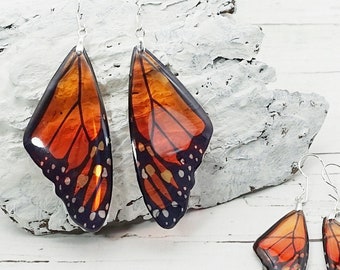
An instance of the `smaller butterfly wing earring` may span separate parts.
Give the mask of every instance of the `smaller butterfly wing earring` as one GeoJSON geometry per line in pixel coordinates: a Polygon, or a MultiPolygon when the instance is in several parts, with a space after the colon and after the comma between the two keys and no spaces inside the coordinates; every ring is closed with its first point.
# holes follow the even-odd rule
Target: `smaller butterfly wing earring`
{"type": "Polygon", "coordinates": [[[309,247],[309,240],[305,217],[302,208],[303,204],[307,201],[308,195],[308,178],[301,169],[301,160],[306,158],[308,156],[304,156],[300,160],[298,165],[301,172],[306,179],[307,183],[307,187],[300,196],[296,199],[297,203],[296,209],[287,214],[278,221],[256,240],[253,246],[254,251],[260,259],[263,265],[267,270],[286,269],[296,269],[305,270],[307,266],[309,247]]]}
{"type": "Polygon", "coordinates": [[[108,127],[105,110],[92,66],[83,45],[83,40],[86,33],[85,28],[80,24],[79,3],[77,15],[79,26],[79,44],[71,50],[53,77],[30,120],[24,134],[24,146],[33,160],[42,170],[44,175],[54,183],[56,193],[63,201],[72,220],[86,231],[97,231],[105,224],[111,199],[112,183],[111,147],[108,127]]]}
{"type": "Polygon", "coordinates": [[[335,270],[340,269],[340,224],[335,218],[325,217],[323,221],[322,229],[323,245],[326,265],[328,270],[335,270]]]}
{"type": "MultiPolygon", "coordinates": [[[[133,51],[131,63],[129,91],[129,116],[130,132],[137,179],[146,205],[152,216],[162,228],[172,228],[183,216],[187,208],[190,192],[194,184],[194,174],[200,163],[211,138],[213,129],[212,124],[206,113],[183,85],[151,52],[144,48],[142,40],[145,32],[141,26],[136,30],[141,42],[133,51]]],[[[140,14],[140,6],[137,14],[140,14]]]]}
{"type": "Polygon", "coordinates": [[[335,166],[340,168],[340,165],[331,163],[324,166],[322,177],[328,185],[332,187],[335,195],[330,195],[336,202],[334,209],[331,214],[323,219],[322,231],[323,245],[326,265],[328,270],[335,270],[340,269],[340,223],[335,219],[339,214],[338,204],[340,199],[338,191],[336,187],[332,182],[326,169],[330,166],[335,166]]]}
{"type": "Polygon", "coordinates": [[[283,217],[278,221],[260,237],[256,241],[253,247],[255,252],[260,259],[262,263],[268,270],[281,269],[306,269],[309,245],[305,217],[302,209],[297,208],[283,217]]]}

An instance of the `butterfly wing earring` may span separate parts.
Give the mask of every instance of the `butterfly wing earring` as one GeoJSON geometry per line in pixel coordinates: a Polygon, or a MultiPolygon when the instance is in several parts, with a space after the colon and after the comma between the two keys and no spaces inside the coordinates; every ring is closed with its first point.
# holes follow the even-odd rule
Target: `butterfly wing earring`
{"type": "Polygon", "coordinates": [[[325,217],[323,221],[322,229],[323,245],[325,260],[327,269],[329,270],[333,270],[340,269],[340,223],[336,220],[334,215],[334,217],[325,217]]]}
{"type": "Polygon", "coordinates": [[[72,220],[86,231],[98,231],[105,223],[110,205],[112,189],[112,167],[111,146],[108,125],[105,110],[96,79],[90,60],[83,46],[83,40],[86,34],[85,28],[81,23],[81,16],[78,3],[77,15],[79,27],[79,44],[71,50],[53,77],[30,120],[24,134],[24,146],[35,163],[41,168],[44,175],[54,183],[56,195],[62,199],[72,220]]]}
{"type": "Polygon", "coordinates": [[[296,269],[305,270],[307,266],[309,247],[309,241],[305,217],[302,208],[303,204],[307,201],[308,195],[308,178],[301,170],[301,158],[298,165],[303,175],[306,179],[307,183],[306,189],[297,199],[296,209],[287,214],[278,221],[256,240],[253,246],[254,251],[260,259],[264,267],[269,270],[282,269],[296,269]]]}
{"type": "Polygon", "coordinates": [[[323,178],[328,185],[332,187],[335,195],[330,195],[336,202],[334,209],[331,214],[323,219],[322,232],[323,246],[326,265],[328,270],[333,270],[340,269],[340,223],[335,219],[339,214],[338,204],[340,199],[338,191],[336,187],[332,182],[326,169],[330,166],[335,166],[340,168],[339,164],[327,164],[324,168],[322,175],[323,178]]]}
{"type": "MultiPolygon", "coordinates": [[[[130,133],[137,179],[147,207],[152,216],[162,228],[172,228],[183,216],[187,208],[190,192],[195,183],[194,174],[201,162],[204,153],[209,143],[213,130],[212,124],[207,114],[178,79],[148,50],[144,48],[143,41],[144,31],[141,25],[137,30],[137,35],[140,39],[140,44],[134,48],[132,55],[129,86],[129,115],[130,133]]],[[[140,17],[141,6],[138,11],[140,17]]]]}
{"type": "Polygon", "coordinates": [[[278,221],[259,238],[255,242],[253,247],[255,252],[260,259],[265,268],[269,270],[280,269],[306,269],[309,245],[308,242],[308,235],[303,210],[298,208],[295,209],[287,214],[278,221]]]}

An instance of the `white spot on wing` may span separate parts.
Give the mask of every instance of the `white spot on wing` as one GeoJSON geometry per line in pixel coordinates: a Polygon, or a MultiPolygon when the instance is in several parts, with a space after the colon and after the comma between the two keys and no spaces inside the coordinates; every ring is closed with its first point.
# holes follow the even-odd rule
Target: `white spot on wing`
{"type": "Polygon", "coordinates": [[[165,209],[163,209],[162,212],[163,216],[167,218],[169,217],[169,212],[165,209]]]}
{"type": "Polygon", "coordinates": [[[175,201],[174,201],[170,204],[174,207],[177,207],[178,205],[179,204],[175,201]]]}
{"type": "Polygon", "coordinates": [[[108,173],[106,168],[104,166],[102,173],[102,177],[104,177],[104,178],[108,176],[108,173]]]}
{"type": "Polygon", "coordinates": [[[143,179],[147,179],[148,177],[147,172],[146,174],[144,167],[141,172],[142,173],[142,177],[143,179]]]}
{"type": "Polygon", "coordinates": [[[98,213],[99,217],[103,219],[106,217],[106,212],[104,210],[100,210],[98,213]]]}
{"type": "Polygon", "coordinates": [[[111,165],[111,159],[109,157],[106,161],[108,165],[111,165]]]}
{"type": "Polygon", "coordinates": [[[89,217],[89,218],[92,222],[94,220],[96,216],[96,212],[91,212],[90,216],[89,217]]]}
{"type": "Polygon", "coordinates": [[[153,217],[157,218],[159,215],[160,211],[157,209],[155,209],[155,211],[154,209],[152,213],[153,217]]]}
{"type": "Polygon", "coordinates": [[[66,177],[64,181],[65,185],[70,185],[71,181],[72,180],[68,177],[66,177]]]}

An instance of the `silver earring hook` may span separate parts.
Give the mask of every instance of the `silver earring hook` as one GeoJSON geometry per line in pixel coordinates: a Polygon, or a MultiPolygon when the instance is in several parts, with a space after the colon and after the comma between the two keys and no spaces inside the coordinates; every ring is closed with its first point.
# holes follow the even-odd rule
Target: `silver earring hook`
{"type": "Polygon", "coordinates": [[[318,155],[314,154],[307,154],[303,156],[302,156],[299,161],[298,164],[298,169],[300,172],[304,177],[306,181],[305,187],[304,187],[302,192],[296,199],[296,208],[297,210],[301,210],[303,205],[308,201],[309,195],[309,176],[305,174],[302,168],[303,163],[307,160],[308,157],[313,157],[318,159],[324,168],[325,168],[325,164],[321,158],[318,155]]]}
{"type": "Polygon", "coordinates": [[[339,168],[340,168],[340,165],[334,163],[330,163],[326,165],[325,165],[322,172],[322,179],[332,188],[334,193],[335,193],[335,197],[333,194],[328,194],[331,198],[335,200],[335,205],[333,211],[328,217],[328,219],[335,219],[336,215],[340,212],[339,211],[338,207],[340,199],[339,193],[337,188],[333,183],[327,171],[327,167],[331,166],[335,166],[339,168]]]}
{"type": "Polygon", "coordinates": [[[143,28],[142,19],[142,10],[143,4],[139,2],[141,1],[136,1],[135,3],[138,7],[138,8],[136,16],[137,27],[136,30],[136,36],[139,40],[139,43],[137,47],[139,51],[145,50],[144,49],[144,40],[145,32],[143,28]]]}
{"type": "Polygon", "coordinates": [[[84,24],[82,19],[83,15],[80,11],[81,2],[82,1],[78,0],[77,11],[76,15],[77,14],[78,32],[78,43],[76,47],[76,51],[78,54],[83,52],[84,48],[83,42],[84,44],[84,38],[85,38],[87,34],[85,24],[84,24]]]}

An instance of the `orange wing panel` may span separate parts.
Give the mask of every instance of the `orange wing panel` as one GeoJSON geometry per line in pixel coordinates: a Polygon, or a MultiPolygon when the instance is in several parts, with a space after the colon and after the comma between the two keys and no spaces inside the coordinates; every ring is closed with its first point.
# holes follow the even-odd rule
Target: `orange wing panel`
{"type": "Polygon", "coordinates": [[[302,270],[306,269],[307,264],[309,247],[307,230],[303,211],[294,210],[283,217],[261,236],[254,244],[253,248],[267,270],[281,269],[285,269],[289,270],[298,269],[302,270]]]}
{"type": "MultiPolygon", "coordinates": [[[[164,153],[175,153],[188,148],[192,137],[201,134],[205,127],[205,123],[190,107],[177,92],[169,79],[161,72],[160,67],[147,52],[142,54],[136,54],[136,58],[133,65],[133,77],[131,89],[133,95],[132,104],[136,126],[140,134],[147,140],[152,140],[154,151],[164,153]]],[[[168,155],[169,161],[175,162],[173,155],[168,155]]]]}

